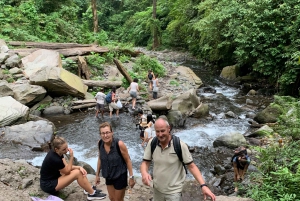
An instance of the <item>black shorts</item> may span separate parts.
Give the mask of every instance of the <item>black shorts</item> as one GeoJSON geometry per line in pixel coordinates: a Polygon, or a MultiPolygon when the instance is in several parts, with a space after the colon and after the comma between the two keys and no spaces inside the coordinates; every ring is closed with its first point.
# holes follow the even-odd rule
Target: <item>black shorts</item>
{"type": "Polygon", "coordinates": [[[103,112],[104,108],[104,104],[101,104],[97,103],[96,108],[96,110],[100,110],[100,108],[103,112]]]}
{"type": "Polygon", "coordinates": [[[127,179],[128,181],[127,170],[126,172],[120,175],[121,176],[116,179],[110,180],[111,179],[106,179],[106,185],[113,185],[116,190],[121,190],[127,187],[128,185],[127,179]]]}
{"type": "Polygon", "coordinates": [[[55,189],[58,183],[58,179],[54,179],[56,180],[42,181],[40,181],[40,185],[41,189],[45,192],[53,195],[57,194],[57,191],[55,189]]]}

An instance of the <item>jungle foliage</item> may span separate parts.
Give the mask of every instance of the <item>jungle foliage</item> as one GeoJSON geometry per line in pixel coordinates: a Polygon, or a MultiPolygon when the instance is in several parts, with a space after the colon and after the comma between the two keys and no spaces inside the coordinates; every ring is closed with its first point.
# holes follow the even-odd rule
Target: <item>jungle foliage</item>
{"type": "Polygon", "coordinates": [[[147,0],[127,0],[97,1],[97,5],[100,33],[93,33],[93,19],[90,1],[78,0],[65,0],[61,1],[53,0],[1,0],[0,5],[0,37],[8,40],[91,43],[96,41],[101,45],[106,45],[112,41],[131,43],[135,46],[143,46],[152,47],[152,30],[156,28],[158,33],[160,49],[169,48],[177,48],[191,52],[201,60],[215,65],[220,69],[227,65],[237,64],[241,68],[241,72],[250,72],[254,75],[267,79],[269,83],[273,84],[281,94],[299,96],[300,78],[300,68],[299,64],[300,26],[300,0],[251,0],[247,1],[235,0],[230,1],[224,0],[158,0],[156,20],[152,19],[152,2],[147,0]]]}

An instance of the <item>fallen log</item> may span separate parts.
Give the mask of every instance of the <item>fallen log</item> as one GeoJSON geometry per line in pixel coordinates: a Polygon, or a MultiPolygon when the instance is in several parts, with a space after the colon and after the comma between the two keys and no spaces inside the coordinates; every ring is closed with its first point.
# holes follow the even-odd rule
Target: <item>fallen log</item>
{"type": "Polygon", "coordinates": [[[117,88],[121,86],[122,85],[122,81],[108,81],[96,80],[98,81],[94,80],[86,80],[82,79],[83,83],[89,87],[101,87],[108,88],[117,87],[117,88]]]}
{"type": "Polygon", "coordinates": [[[162,97],[161,97],[157,99],[152,100],[147,103],[148,105],[151,109],[152,110],[170,110],[172,108],[172,104],[173,100],[171,96],[164,96],[162,97]]]}
{"type": "Polygon", "coordinates": [[[20,46],[28,48],[33,48],[50,49],[63,49],[68,48],[85,47],[90,47],[91,45],[92,44],[87,44],[69,43],[57,43],[39,42],[35,42],[17,41],[11,41],[7,43],[12,46],[20,46]]]}
{"type": "Polygon", "coordinates": [[[86,100],[82,100],[74,101],[73,100],[72,105],[77,105],[91,103],[96,103],[96,100],[94,99],[90,99],[86,100]]]}
{"type": "Polygon", "coordinates": [[[74,106],[71,107],[72,110],[79,109],[87,108],[96,106],[96,102],[94,103],[85,104],[74,106]]]}
{"type": "MultiPolygon", "coordinates": [[[[93,46],[89,47],[81,47],[62,49],[51,49],[58,52],[64,56],[64,57],[79,56],[88,54],[91,52],[98,53],[102,53],[109,52],[109,49],[105,47],[102,47],[93,46]]],[[[28,56],[30,54],[37,50],[42,49],[40,48],[31,48],[27,49],[25,48],[22,48],[18,49],[12,49],[7,52],[12,53],[18,54],[22,57],[28,56]]]]}
{"type": "Polygon", "coordinates": [[[128,82],[131,83],[133,80],[130,75],[129,75],[127,71],[123,66],[120,61],[114,58],[113,60],[116,65],[118,69],[128,82]]]}
{"type": "Polygon", "coordinates": [[[57,49],[58,52],[66,57],[68,57],[78,55],[85,55],[91,53],[89,52],[99,53],[103,53],[111,51],[109,49],[105,47],[92,46],[90,47],[81,47],[73,48],[61,49],[57,49]]]}

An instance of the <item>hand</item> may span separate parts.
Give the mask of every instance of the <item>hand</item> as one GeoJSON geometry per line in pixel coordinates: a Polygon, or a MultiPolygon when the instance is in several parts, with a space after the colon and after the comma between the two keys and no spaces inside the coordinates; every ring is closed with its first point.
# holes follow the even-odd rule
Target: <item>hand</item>
{"type": "Polygon", "coordinates": [[[82,167],[79,168],[79,169],[84,177],[85,175],[86,177],[87,173],[86,170],[82,167]]]}
{"type": "Polygon", "coordinates": [[[133,188],[135,184],[135,180],[133,179],[129,179],[129,185],[132,189],[133,188]]]}
{"type": "Polygon", "coordinates": [[[152,181],[152,178],[150,174],[148,173],[144,173],[146,174],[142,174],[142,181],[145,185],[150,186],[150,181],[152,181]]]}
{"type": "Polygon", "coordinates": [[[95,180],[95,184],[98,185],[100,184],[100,177],[98,176],[96,176],[95,180]]]}
{"type": "Polygon", "coordinates": [[[206,200],[207,196],[211,198],[212,201],[216,201],[216,197],[215,196],[210,190],[207,186],[203,186],[202,188],[202,192],[204,196],[204,200],[206,200]]]}
{"type": "Polygon", "coordinates": [[[69,153],[70,157],[73,157],[73,150],[70,148],[68,148],[69,153]]]}

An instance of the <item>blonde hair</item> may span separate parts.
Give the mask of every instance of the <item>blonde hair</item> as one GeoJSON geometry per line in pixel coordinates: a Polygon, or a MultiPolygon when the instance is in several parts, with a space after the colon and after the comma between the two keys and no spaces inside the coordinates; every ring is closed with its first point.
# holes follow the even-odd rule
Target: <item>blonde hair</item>
{"type": "Polygon", "coordinates": [[[112,132],[112,126],[107,122],[103,122],[105,123],[100,124],[99,129],[99,133],[101,129],[102,128],[109,127],[111,132],[112,132]]]}
{"type": "Polygon", "coordinates": [[[55,148],[59,149],[62,145],[66,143],[66,140],[63,138],[59,136],[54,136],[51,142],[51,146],[50,149],[51,147],[54,151],[55,148]]]}

